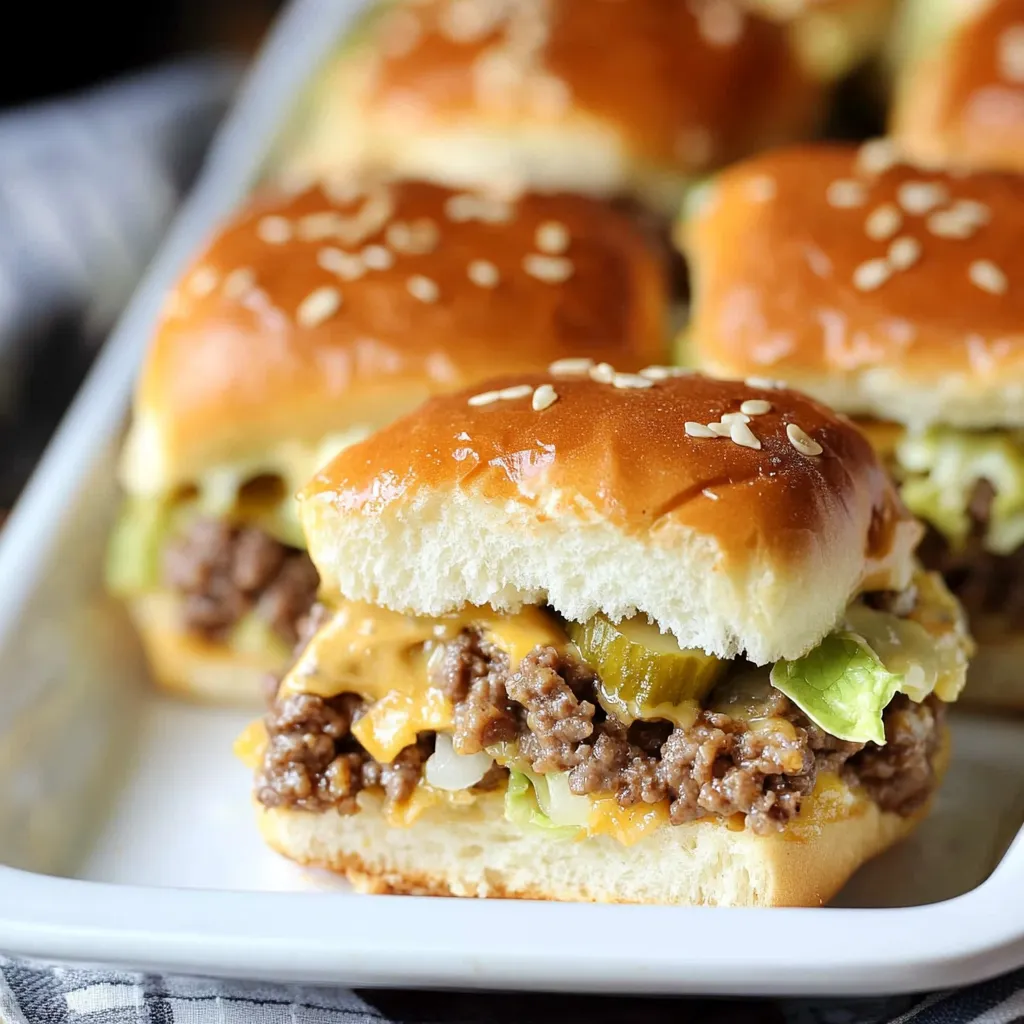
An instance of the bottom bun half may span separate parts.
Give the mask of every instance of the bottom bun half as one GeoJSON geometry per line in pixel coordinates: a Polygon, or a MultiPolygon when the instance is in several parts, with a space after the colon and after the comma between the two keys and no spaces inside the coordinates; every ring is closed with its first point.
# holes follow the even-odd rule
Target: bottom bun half
{"type": "Polygon", "coordinates": [[[576,840],[554,839],[540,832],[524,832],[504,817],[502,796],[490,795],[467,807],[434,806],[407,829],[388,826],[378,798],[360,799],[364,809],[351,816],[258,806],[259,825],[267,843],[280,853],[301,864],[341,872],[360,892],[620,903],[733,906],[820,906],[832,898],[861,865],[909,833],[926,813],[927,808],[908,818],[880,811],[876,805],[833,779],[826,800],[812,801],[798,822],[777,836],[760,836],[710,820],[663,827],[628,846],[607,835],[576,840]]]}
{"type": "Polygon", "coordinates": [[[129,601],[128,610],[142,643],[154,682],[161,688],[182,697],[204,702],[245,707],[262,707],[267,676],[284,670],[286,659],[275,653],[258,653],[241,652],[226,645],[191,634],[181,627],[174,596],[166,594],[149,594],[129,601]]]}

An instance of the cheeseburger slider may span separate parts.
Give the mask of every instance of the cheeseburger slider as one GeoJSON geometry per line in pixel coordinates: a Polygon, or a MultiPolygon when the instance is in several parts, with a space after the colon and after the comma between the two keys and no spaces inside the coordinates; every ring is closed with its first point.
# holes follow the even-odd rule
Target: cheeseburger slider
{"type": "Polygon", "coordinates": [[[826,93],[822,69],[805,66],[790,41],[791,27],[749,13],[739,0],[401,0],[376,6],[319,77],[280,153],[283,171],[321,174],[354,164],[466,186],[552,189],[640,199],[673,216],[684,184],[710,169],[772,143],[807,136],[816,126],[826,93]]]}
{"type": "Polygon", "coordinates": [[[929,804],[945,760],[944,703],[957,697],[970,647],[959,608],[938,577],[918,571],[912,554],[922,531],[903,507],[868,442],[850,424],[795,392],[672,374],[661,366],[636,376],[578,360],[553,365],[549,374],[512,375],[439,398],[340,455],[300,495],[300,517],[324,586],[317,630],[283,681],[269,715],[241,737],[237,750],[257,768],[256,804],[269,844],[299,862],[331,867],[372,891],[655,903],[810,905],[827,900],[859,865],[910,830],[929,804]]]}
{"type": "Polygon", "coordinates": [[[906,4],[899,39],[891,129],[906,154],[919,162],[1023,172],[1024,168],[1024,0],[982,0],[969,3],[950,0],[912,0],[906,4]]]}
{"type": "Polygon", "coordinates": [[[900,481],[904,502],[931,527],[921,555],[927,567],[940,570],[965,606],[981,649],[972,669],[971,698],[1024,705],[1024,330],[1024,178],[996,173],[941,173],[900,161],[891,143],[875,141],[861,147],[802,147],[765,155],[726,171],[704,193],[682,234],[695,276],[689,358],[715,375],[780,378],[859,419],[900,481]]]}
{"type": "Polygon", "coordinates": [[[658,258],[630,218],[582,196],[526,196],[510,203],[421,183],[312,188],[294,197],[258,199],[220,232],[171,294],[140,379],[121,469],[128,500],[110,550],[110,586],[128,600],[159,682],[186,693],[211,698],[256,698],[263,673],[283,669],[319,584],[295,514],[294,492],[334,453],[415,406],[432,393],[461,388],[499,368],[517,373],[593,350],[637,369],[663,358],[667,296],[658,258]]]}

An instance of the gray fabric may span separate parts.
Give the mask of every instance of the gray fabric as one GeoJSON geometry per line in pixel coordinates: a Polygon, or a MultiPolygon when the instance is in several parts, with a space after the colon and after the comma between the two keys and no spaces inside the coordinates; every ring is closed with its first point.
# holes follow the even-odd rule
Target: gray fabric
{"type": "Polygon", "coordinates": [[[812,1002],[801,1001],[761,1002],[609,998],[449,992],[354,992],[343,989],[228,982],[113,971],[87,971],[25,963],[0,957],[0,1019],[7,1024],[281,1024],[498,1024],[528,1022],[539,1024],[598,1024],[615,1021],[643,1021],[652,1024],[728,1024],[1010,1024],[1024,1019],[1024,972],[953,993],[879,1000],[812,1002]]]}

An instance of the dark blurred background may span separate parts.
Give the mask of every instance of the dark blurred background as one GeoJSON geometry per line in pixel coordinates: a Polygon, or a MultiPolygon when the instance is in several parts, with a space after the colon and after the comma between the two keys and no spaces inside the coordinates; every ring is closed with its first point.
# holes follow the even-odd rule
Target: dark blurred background
{"type": "Polygon", "coordinates": [[[52,98],[176,56],[207,50],[229,50],[251,54],[274,13],[282,6],[280,0],[150,0],[133,4],[93,0],[55,5],[44,3],[18,4],[17,31],[11,25],[0,37],[0,106],[5,108],[34,100],[52,98]]]}

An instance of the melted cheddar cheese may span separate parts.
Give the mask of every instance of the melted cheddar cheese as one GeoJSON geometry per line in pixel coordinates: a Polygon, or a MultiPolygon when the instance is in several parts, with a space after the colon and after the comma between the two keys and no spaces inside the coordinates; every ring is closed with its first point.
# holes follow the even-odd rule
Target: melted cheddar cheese
{"type": "Polygon", "coordinates": [[[431,685],[431,656],[438,657],[442,644],[471,626],[480,630],[486,640],[507,653],[513,670],[535,646],[562,646],[567,642],[565,633],[551,615],[531,605],[514,614],[503,614],[487,608],[467,608],[459,612],[436,617],[406,615],[365,603],[344,602],[335,609],[329,621],[319,630],[281,684],[280,695],[307,693],[329,698],[342,693],[356,693],[372,705],[353,727],[354,738],[378,761],[389,762],[406,746],[415,742],[417,732],[451,729],[453,708],[440,689],[431,685]]]}

